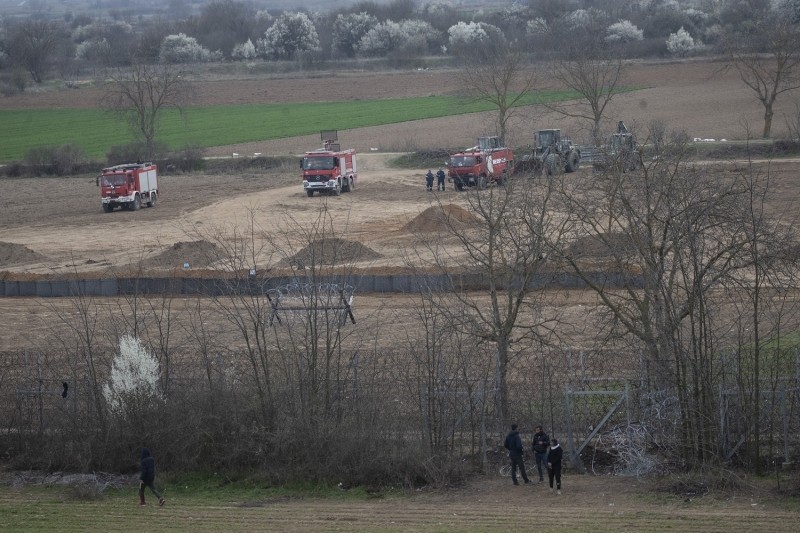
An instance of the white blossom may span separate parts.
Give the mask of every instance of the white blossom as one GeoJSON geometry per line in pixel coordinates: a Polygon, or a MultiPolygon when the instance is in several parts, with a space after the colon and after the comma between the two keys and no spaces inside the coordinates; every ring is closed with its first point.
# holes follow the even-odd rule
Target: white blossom
{"type": "Polygon", "coordinates": [[[212,61],[221,58],[221,52],[216,52],[212,53],[206,48],[199,44],[197,40],[182,33],[166,36],[162,42],[159,55],[160,61],[164,63],[183,63],[212,61]]]}
{"type": "Polygon", "coordinates": [[[634,24],[627,20],[620,20],[620,21],[609,26],[607,30],[606,42],[617,42],[624,43],[643,40],[643,31],[639,29],[634,24]]]}
{"type": "Polygon", "coordinates": [[[131,402],[139,402],[147,400],[161,400],[162,396],[159,387],[159,362],[135,336],[125,335],[120,338],[119,345],[119,351],[113,362],[109,382],[105,384],[103,390],[104,396],[112,412],[123,412],[132,407],[131,402]]]}
{"type": "Polygon", "coordinates": [[[256,47],[249,38],[245,43],[236,44],[233,48],[232,52],[231,57],[235,59],[241,59],[248,60],[253,59],[257,57],[256,47]]]}
{"type": "Polygon", "coordinates": [[[360,13],[352,13],[347,15],[339,14],[333,24],[332,37],[333,47],[348,57],[353,57],[360,41],[367,32],[378,24],[378,18],[365,12],[360,13]]]}
{"type": "Polygon", "coordinates": [[[285,13],[276,19],[275,23],[265,32],[264,38],[257,41],[257,48],[258,52],[268,57],[276,59],[294,59],[297,54],[303,52],[315,52],[320,50],[320,44],[318,34],[312,20],[304,13],[285,13]]]}
{"type": "Polygon", "coordinates": [[[671,33],[666,41],[667,50],[672,54],[680,56],[684,56],[691,52],[695,47],[694,39],[682,26],[677,32],[671,33]]]}

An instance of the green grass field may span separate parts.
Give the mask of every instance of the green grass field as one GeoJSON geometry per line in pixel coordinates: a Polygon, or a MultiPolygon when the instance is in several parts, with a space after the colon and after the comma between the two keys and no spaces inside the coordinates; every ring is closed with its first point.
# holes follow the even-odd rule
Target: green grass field
{"type": "MultiPolygon", "coordinates": [[[[343,102],[258,105],[237,105],[194,107],[187,108],[183,115],[171,109],[164,115],[157,139],[174,150],[189,145],[210,147],[314,134],[335,124],[341,130],[492,110],[493,106],[486,102],[449,96],[428,97],[343,102]]],[[[36,147],[72,143],[81,146],[88,157],[102,158],[111,146],[132,142],[132,137],[126,123],[119,118],[101,110],[61,109],[34,110],[0,110],[0,121],[4,125],[0,132],[0,161],[22,160],[27,150],[36,147]]],[[[548,91],[529,94],[519,105],[525,105],[574,99],[576,94],[565,91],[548,91]]]]}

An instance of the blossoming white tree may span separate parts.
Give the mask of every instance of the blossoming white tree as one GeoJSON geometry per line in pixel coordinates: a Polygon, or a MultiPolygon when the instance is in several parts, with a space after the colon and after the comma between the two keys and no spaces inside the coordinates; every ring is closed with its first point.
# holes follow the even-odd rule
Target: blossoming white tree
{"type": "Polygon", "coordinates": [[[494,43],[501,44],[505,42],[505,38],[503,32],[497,27],[490,24],[480,22],[478,23],[472,22],[466,23],[462,21],[448,28],[448,33],[449,47],[452,52],[457,54],[466,52],[477,46],[494,43]]]}
{"type": "Polygon", "coordinates": [[[119,350],[113,362],[109,382],[104,385],[103,393],[110,410],[114,413],[121,414],[127,414],[163,400],[159,385],[160,370],[158,360],[135,336],[125,335],[120,338],[119,345],[119,350]]]}
{"type": "Polygon", "coordinates": [[[313,22],[305,13],[283,13],[264,34],[264,38],[257,41],[257,49],[259,53],[273,59],[295,59],[298,53],[307,52],[315,52],[320,50],[320,43],[318,34],[313,22]]]}
{"type": "Polygon", "coordinates": [[[231,54],[232,58],[237,59],[246,60],[255,59],[257,56],[256,47],[249,38],[246,42],[237,44],[234,47],[231,54]]]}
{"type": "Polygon", "coordinates": [[[643,40],[643,31],[641,30],[631,22],[627,20],[621,20],[618,22],[610,25],[607,30],[606,41],[613,43],[625,43],[643,40]]]}
{"type": "Polygon", "coordinates": [[[354,57],[359,43],[362,38],[369,30],[378,25],[378,18],[365,12],[360,13],[339,14],[333,24],[332,37],[332,44],[334,49],[348,57],[354,57]]]}
{"type": "Polygon", "coordinates": [[[680,56],[684,56],[691,52],[695,48],[695,44],[694,40],[688,31],[681,27],[676,33],[671,33],[666,41],[667,50],[672,54],[680,56]]]}
{"type": "Polygon", "coordinates": [[[199,44],[195,37],[190,37],[182,33],[166,36],[161,44],[159,56],[162,63],[180,63],[203,62],[221,59],[221,53],[217,52],[212,53],[206,48],[199,44]]]}

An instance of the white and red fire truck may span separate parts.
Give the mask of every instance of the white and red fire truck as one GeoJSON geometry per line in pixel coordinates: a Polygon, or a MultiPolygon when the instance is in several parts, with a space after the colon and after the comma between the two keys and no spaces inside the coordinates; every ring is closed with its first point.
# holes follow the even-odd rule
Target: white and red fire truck
{"type": "Polygon", "coordinates": [[[306,152],[300,162],[302,177],[303,187],[308,197],[312,197],[315,192],[332,194],[337,196],[344,192],[352,192],[356,186],[357,178],[356,150],[352,149],[342,150],[337,142],[337,135],[335,131],[322,131],[321,135],[323,147],[314,151],[306,152]]]}
{"type": "Polygon", "coordinates": [[[448,166],[448,181],[452,182],[455,188],[460,191],[467,187],[475,187],[479,189],[485,189],[490,182],[501,186],[514,171],[514,157],[511,149],[502,145],[498,136],[480,137],[478,145],[453,154],[449,157],[448,166]]]}
{"type": "Polygon", "coordinates": [[[156,205],[159,193],[158,189],[157,166],[152,163],[141,163],[121,164],[103,169],[97,180],[101,195],[101,203],[105,212],[112,212],[116,206],[131,210],[138,210],[143,203],[152,208],[156,205]]]}

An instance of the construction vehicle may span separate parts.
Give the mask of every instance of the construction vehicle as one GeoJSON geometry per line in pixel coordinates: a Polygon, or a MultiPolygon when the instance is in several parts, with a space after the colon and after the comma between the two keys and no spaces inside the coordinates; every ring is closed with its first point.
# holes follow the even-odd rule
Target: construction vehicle
{"type": "Polygon", "coordinates": [[[331,194],[338,196],[343,192],[353,192],[357,182],[357,170],[356,151],[352,149],[341,150],[336,131],[327,130],[320,133],[322,144],[322,148],[312,151],[306,152],[300,162],[303,187],[308,197],[312,197],[315,192],[331,194]]]}
{"type": "Polygon", "coordinates": [[[100,188],[101,198],[101,204],[105,212],[111,213],[117,206],[131,210],[138,210],[144,203],[149,207],[155,207],[159,195],[157,171],[157,166],[151,162],[122,164],[103,169],[101,174],[97,179],[97,184],[100,188]]]}
{"type": "Polygon", "coordinates": [[[453,183],[456,190],[460,191],[468,187],[484,189],[490,184],[503,185],[505,181],[514,172],[514,156],[511,149],[502,145],[501,139],[496,136],[478,137],[478,145],[450,155],[447,163],[448,175],[448,181],[453,183]]]}
{"type": "Polygon", "coordinates": [[[561,129],[545,129],[534,132],[534,142],[533,153],[525,157],[526,166],[532,169],[537,174],[545,173],[549,176],[578,170],[581,160],[581,153],[580,148],[573,144],[569,136],[561,136],[561,129]]]}
{"type": "Polygon", "coordinates": [[[603,148],[595,151],[592,161],[593,167],[597,170],[605,170],[610,169],[622,172],[634,171],[641,166],[641,158],[640,149],[634,135],[628,129],[623,121],[619,121],[616,132],[610,135],[607,145],[603,148]]]}

